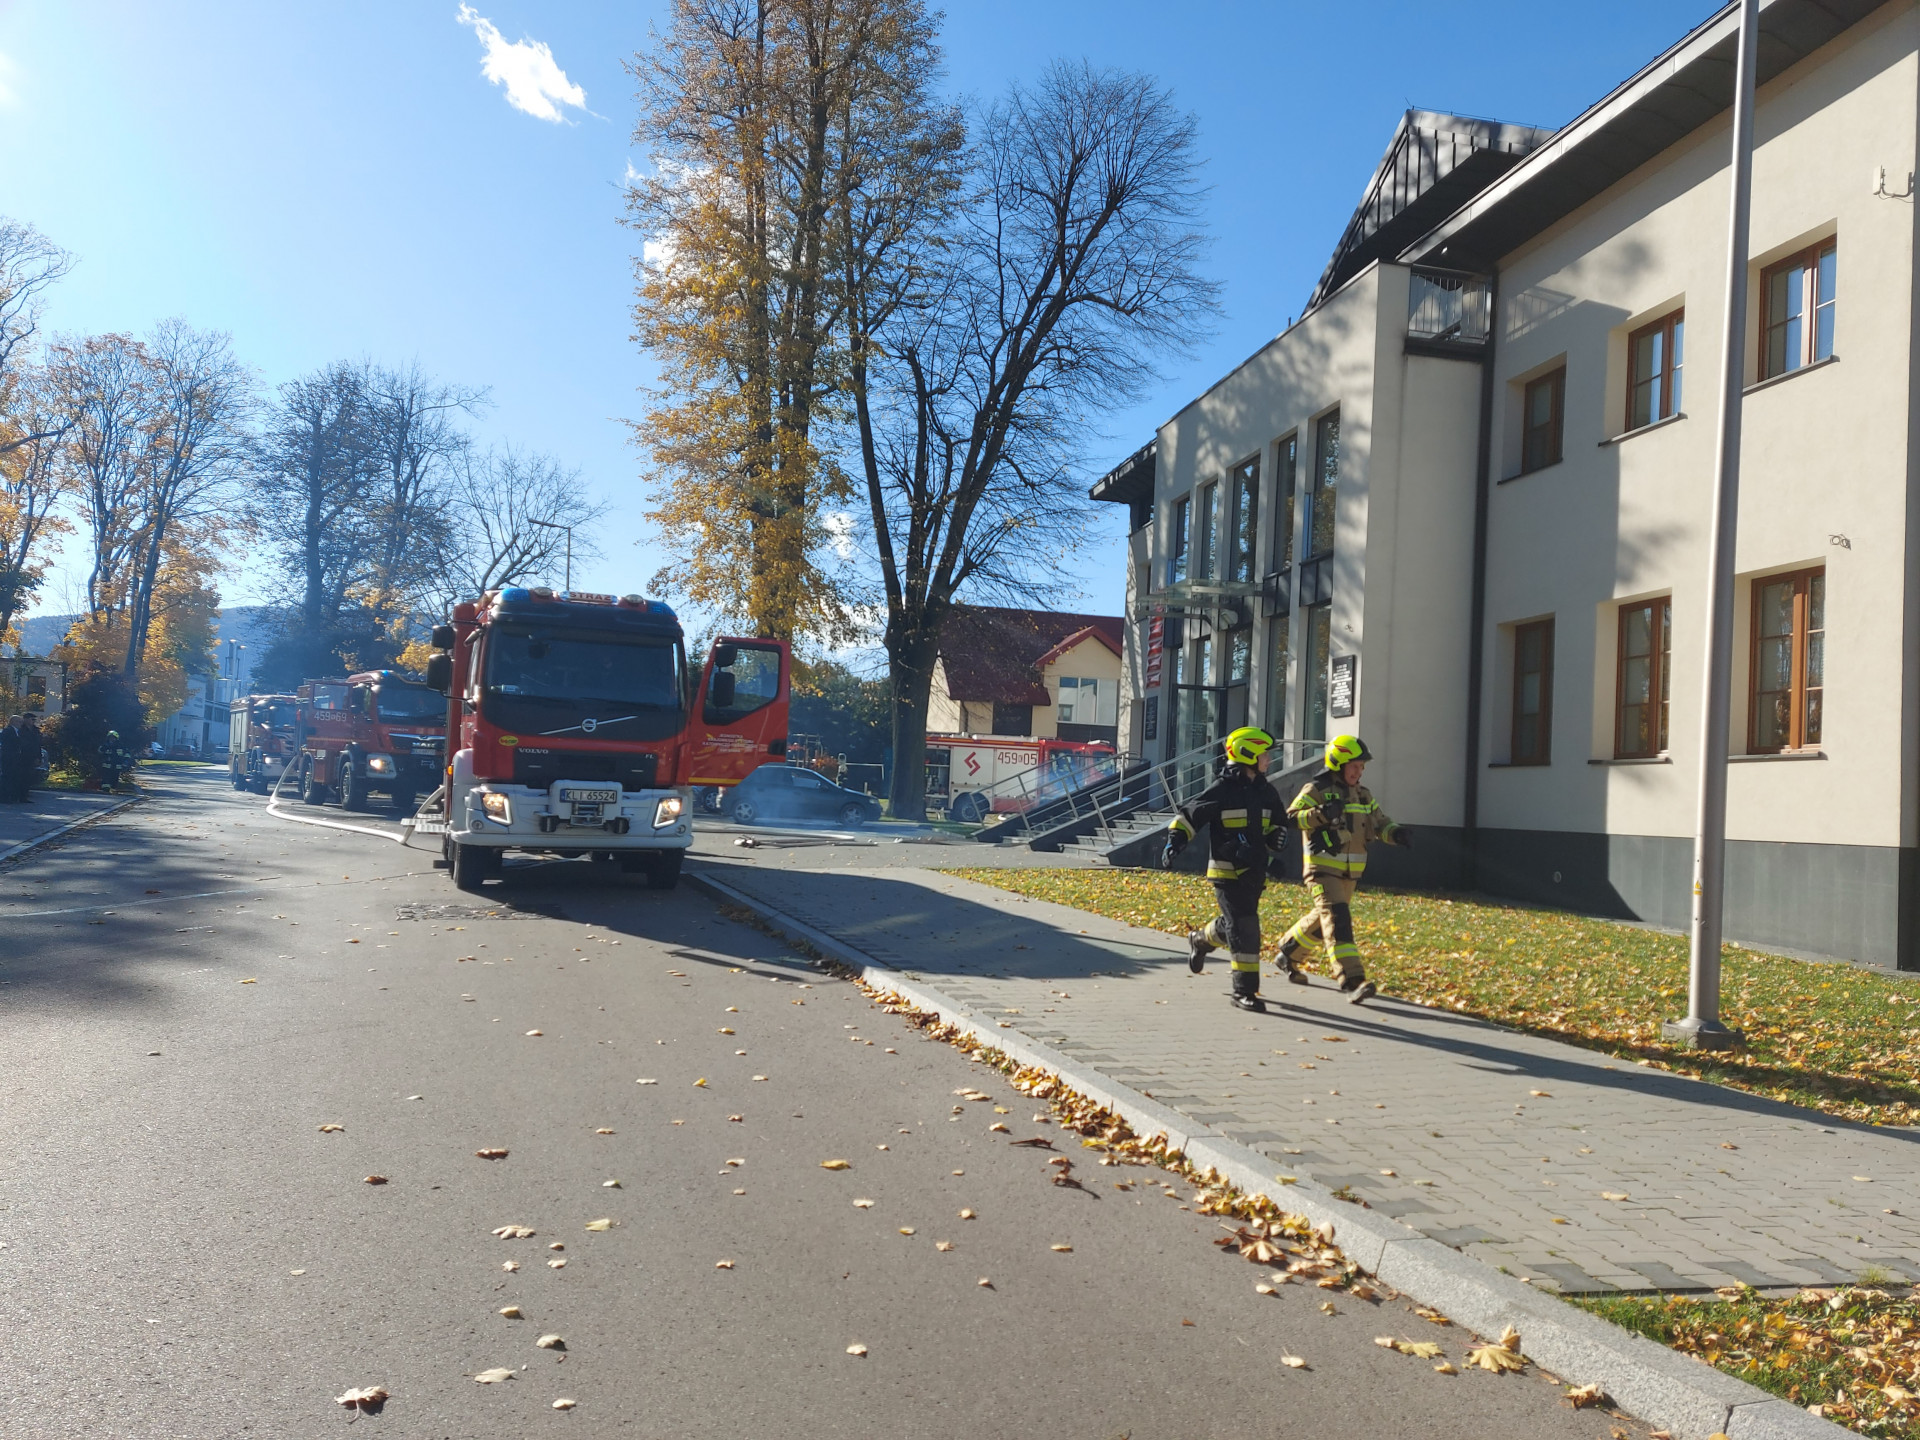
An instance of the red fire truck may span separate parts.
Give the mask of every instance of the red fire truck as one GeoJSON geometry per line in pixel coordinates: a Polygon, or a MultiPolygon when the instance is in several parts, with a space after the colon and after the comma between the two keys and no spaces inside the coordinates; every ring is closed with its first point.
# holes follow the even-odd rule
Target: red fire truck
{"type": "Polygon", "coordinates": [[[235,699],[230,706],[229,765],[231,782],[235,789],[267,793],[299,751],[296,696],[283,694],[245,696],[235,699]]]}
{"type": "Polygon", "coordinates": [[[1116,773],[1114,747],[1102,742],[1081,742],[1014,736],[928,735],[927,740],[927,803],[945,809],[950,819],[976,824],[992,813],[1015,813],[1116,773]]]}
{"type": "Polygon", "coordinates": [[[301,800],[314,805],[335,801],[350,810],[366,810],[370,791],[386,793],[396,814],[412,814],[419,795],[436,787],[443,764],[445,700],[441,695],[393,670],[363,672],[340,680],[312,680],[298,687],[299,766],[296,775],[301,800]]]}
{"type": "Polygon", "coordinates": [[[692,837],[691,786],[733,785],[758,765],[785,755],[790,677],[789,649],[778,641],[723,638],[715,642],[696,678],[686,660],[683,629],[671,608],[646,598],[509,587],[456,607],[451,624],[435,628],[427,683],[447,693],[445,719],[451,743],[442,794],[415,820],[415,833],[440,834],[456,886],[473,891],[497,874],[506,849],[611,859],[657,888],[674,887],[692,837]]]}

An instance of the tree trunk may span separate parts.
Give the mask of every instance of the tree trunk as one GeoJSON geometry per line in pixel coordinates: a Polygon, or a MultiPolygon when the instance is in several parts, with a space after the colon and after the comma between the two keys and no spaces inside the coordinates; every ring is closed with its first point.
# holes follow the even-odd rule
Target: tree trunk
{"type": "Polygon", "coordinates": [[[922,820],[926,818],[925,761],[928,711],[936,646],[934,634],[901,623],[902,635],[888,635],[893,766],[890,784],[891,816],[896,819],[922,820]]]}

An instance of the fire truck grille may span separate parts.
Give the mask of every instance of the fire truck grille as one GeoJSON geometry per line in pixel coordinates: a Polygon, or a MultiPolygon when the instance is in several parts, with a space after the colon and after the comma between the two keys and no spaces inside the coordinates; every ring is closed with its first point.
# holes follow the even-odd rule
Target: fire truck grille
{"type": "Polygon", "coordinates": [[[654,787],[659,757],[653,753],[630,754],[546,749],[531,751],[525,748],[515,751],[513,783],[544,789],[556,780],[617,780],[624,790],[648,789],[654,787]]]}

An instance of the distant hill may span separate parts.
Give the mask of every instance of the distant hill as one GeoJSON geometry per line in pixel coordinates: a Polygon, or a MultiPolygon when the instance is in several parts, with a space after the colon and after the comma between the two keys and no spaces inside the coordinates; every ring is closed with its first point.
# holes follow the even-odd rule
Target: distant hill
{"type": "MultiPolygon", "coordinates": [[[[238,675],[244,683],[250,676],[253,662],[265,653],[283,612],[275,605],[234,606],[216,613],[215,629],[218,642],[214,650],[224,672],[226,641],[238,641],[238,675]]],[[[61,642],[79,615],[41,615],[18,622],[24,653],[43,656],[61,642]]]]}

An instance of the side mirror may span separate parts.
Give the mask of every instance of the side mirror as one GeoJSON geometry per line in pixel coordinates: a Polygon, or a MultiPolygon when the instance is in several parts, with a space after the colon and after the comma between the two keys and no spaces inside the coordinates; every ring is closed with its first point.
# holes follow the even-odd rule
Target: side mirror
{"type": "Polygon", "coordinates": [[[735,677],[731,672],[724,670],[716,670],[712,676],[710,684],[709,703],[719,709],[731,708],[735,698],[735,677]]]}
{"type": "MultiPolygon", "coordinates": [[[[444,695],[450,690],[453,676],[453,664],[451,655],[443,652],[436,652],[429,657],[425,672],[425,682],[428,687],[438,691],[444,695]]],[[[447,630],[451,627],[439,627],[447,630]]]]}
{"type": "Polygon", "coordinates": [[[732,645],[719,645],[713,649],[713,665],[716,670],[731,668],[737,661],[737,647],[732,645]]]}
{"type": "Polygon", "coordinates": [[[434,626],[431,632],[430,643],[435,649],[450,651],[454,645],[456,637],[454,627],[446,624],[434,626]]]}

